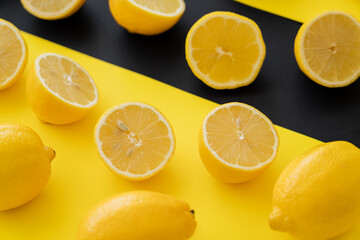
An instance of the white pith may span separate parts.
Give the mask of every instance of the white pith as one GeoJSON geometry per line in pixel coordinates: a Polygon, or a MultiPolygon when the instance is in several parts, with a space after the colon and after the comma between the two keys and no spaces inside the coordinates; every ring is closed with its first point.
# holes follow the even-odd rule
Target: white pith
{"type": "Polygon", "coordinates": [[[127,0],[132,4],[138,7],[139,8],[143,9],[154,14],[159,15],[165,16],[168,17],[172,17],[177,16],[183,12],[184,12],[185,6],[183,0],[177,0],[180,5],[180,7],[175,11],[177,12],[171,13],[165,13],[157,11],[152,10],[145,6],[141,5],[137,3],[132,0],[127,0]]]}

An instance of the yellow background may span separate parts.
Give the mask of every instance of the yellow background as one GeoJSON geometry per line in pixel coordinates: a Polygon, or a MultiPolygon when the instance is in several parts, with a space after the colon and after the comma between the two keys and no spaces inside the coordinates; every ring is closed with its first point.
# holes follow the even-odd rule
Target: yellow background
{"type": "Polygon", "coordinates": [[[322,12],[330,10],[338,10],[347,12],[360,19],[360,0],[235,0],[237,1],[259,9],[273,13],[299,22],[303,22],[309,19],[322,12]]]}
{"type": "MultiPolygon", "coordinates": [[[[270,211],[272,190],[275,181],[283,168],[298,154],[319,143],[319,141],[277,126],[280,137],[280,145],[279,154],[273,165],[260,177],[248,183],[242,184],[225,184],[213,178],[202,165],[197,149],[198,132],[203,119],[217,104],[192,95],[144,76],[93,58],[28,34],[23,33],[29,47],[29,61],[23,78],[13,87],[0,93],[0,122],[15,121],[32,127],[42,138],[43,142],[56,150],[57,155],[52,164],[52,174],[49,182],[43,192],[31,202],[14,210],[0,212],[0,240],[70,240],[75,239],[77,227],[81,219],[94,204],[114,194],[125,191],[139,189],[156,191],[166,193],[188,201],[194,210],[198,226],[192,240],[223,240],[244,239],[248,240],[271,239],[293,239],[289,235],[273,231],[269,228],[267,220],[270,211]],[[175,154],[163,171],[147,181],[135,183],[127,181],[109,171],[98,157],[93,139],[93,129],[98,118],[107,108],[129,101],[140,101],[154,105],[165,114],[174,127],[177,145],[175,154]],[[55,52],[72,58],[89,71],[97,84],[100,94],[99,103],[86,118],[74,124],[63,126],[45,124],[39,121],[29,107],[25,95],[25,80],[36,56],[44,52],[55,52]]],[[[358,239],[360,235],[360,226],[345,235],[340,239],[358,239]]]]}

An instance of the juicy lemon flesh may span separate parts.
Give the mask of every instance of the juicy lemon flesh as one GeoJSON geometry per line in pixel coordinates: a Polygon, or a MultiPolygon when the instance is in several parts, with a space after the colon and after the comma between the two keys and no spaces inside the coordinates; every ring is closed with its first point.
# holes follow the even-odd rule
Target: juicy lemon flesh
{"type": "Polygon", "coordinates": [[[25,1],[34,8],[42,12],[52,13],[56,13],[64,9],[70,4],[75,1],[73,0],[30,0],[25,1]]]}
{"type": "Polygon", "coordinates": [[[224,161],[232,165],[246,167],[253,167],[263,163],[269,159],[273,155],[275,139],[274,134],[266,120],[249,109],[238,106],[229,106],[216,111],[213,115],[208,118],[206,125],[207,137],[207,141],[213,151],[224,161]]]}
{"type": "Polygon", "coordinates": [[[134,105],[130,105],[116,110],[107,116],[105,123],[101,127],[99,134],[99,139],[102,144],[101,149],[104,154],[116,168],[122,171],[138,175],[145,174],[157,168],[163,163],[171,148],[172,142],[169,136],[171,134],[166,126],[156,113],[148,108],[134,105]]]}
{"type": "Polygon", "coordinates": [[[149,0],[131,0],[134,2],[139,5],[143,6],[151,10],[152,11],[161,13],[170,14],[177,12],[180,7],[180,2],[177,0],[155,0],[157,1],[149,0]]]}
{"type": "Polygon", "coordinates": [[[18,69],[22,58],[23,58],[23,47],[15,32],[8,26],[0,23],[0,79],[0,86],[8,80],[12,76],[13,76],[18,69]]]}
{"type": "Polygon", "coordinates": [[[249,23],[249,19],[234,17],[214,16],[199,26],[195,31],[191,40],[191,49],[190,54],[198,69],[205,80],[215,82],[221,85],[231,82],[251,82],[261,67],[261,61],[264,57],[264,46],[261,39],[261,34],[255,23],[249,23]]]}
{"type": "Polygon", "coordinates": [[[44,83],[52,92],[57,93],[60,97],[69,101],[75,103],[82,105],[86,105],[93,101],[96,97],[96,91],[87,74],[73,62],[65,58],[58,57],[53,55],[48,55],[39,60],[39,72],[40,76],[44,83]]]}
{"type": "Polygon", "coordinates": [[[304,38],[303,46],[304,50],[304,56],[307,61],[310,68],[322,78],[332,82],[336,82],[346,80],[353,77],[359,73],[360,65],[360,30],[359,23],[355,23],[354,20],[343,14],[332,14],[330,15],[326,15],[316,21],[308,28],[307,33],[304,38]]]}

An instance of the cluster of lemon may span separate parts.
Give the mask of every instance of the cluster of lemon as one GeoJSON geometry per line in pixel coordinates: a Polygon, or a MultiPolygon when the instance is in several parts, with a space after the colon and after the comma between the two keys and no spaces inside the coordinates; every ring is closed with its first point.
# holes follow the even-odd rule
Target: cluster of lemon
{"type": "MultiPolygon", "coordinates": [[[[206,84],[217,89],[230,89],[248,85],[254,81],[259,72],[265,57],[266,50],[259,27],[250,19],[231,12],[213,12],[202,17],[190,30],[186,39],[186,57],[189,65],[194,74],[206,84]]],[[[360,64],[358,60],[360,55],[360,48],[358,41],[360,34],[360,24],[358,20],[346,13],[333,11],[322,14],[302,25],[296,37],[294,48],[295,56],[300,69],[311,79],[318,84],[328,87],[344,87],[355,81],[360,75],[360,64]]],[[[169,29],[178,22],[185,10],[185,4],[183,0],[109,0],[110,11],[117,23],[132,33],[147,35],[153,35],[161,33],[169,29]]],[[[85,0],[65,0],[51,1],[46,4],[39,0],[20,0],[27,11],[40,18],[50,20],[65,18],[73,14],[84,4],[85,0]]]]}
{"type": "MultiPolygon", "coordinates": [[[[360,168],[360,150],[348,142],[333,142],[317,146],[292,161],[279,177],[273,192],[273,210],[270,216],[270,226],[274,229],[289,232],[299,237],[311,239],[326,239],[336,236],[352,227],[360,216],[360,176],[357,172],[360,168]]],[[[199,151],[204,165],[213,176],[225,182],[236,183],[250,181],[269,167],[276,157],[279,145],[279,138],[273,123],[257,109],[243,103],[229,103],[217,107],[206,116],[200,130],[199,151]]],[[[190,67],[196,76],[208,85],[219,89],[240,87],[250,84],[257,76],[265,57],[265,46],[258,25],[248,18],[227,12],[215,12],[204,16],[190,29],[186,41],[186,57],[190,67]]],[[[135,181],[148,179],[163,169],[175,151],[175,137],[170,123],[161,112],[152,106],[142,103],[125,103],[109,110],[102,115],[95,128],[95,140],[100,157],[111,170],[127,179],[135,181]]],[[[91,210],[79,228],[78,239],[86,240],[95,239],[189,239],[195,231],[196,222],[188,204],[169,196],[157,193],[139,191],[120,194],[101,203],[91,210]]],[[[339,12],[330,12],[319,16],[301,27],[295,41],[295,56],[302,71],[317,83],[330,87],[339,87],[348,85],[357,79],[360,73],[360,44],[360,23],[349,15],[339,12]]],[[[46,53],[37,57],[27,82],[27,97],[33,110],[42,121],[54,124],[68,124],[83,118],[98,102],[98,91],[95,83],[85,69],[67,57],[52,53],[46,53]]],[[[14,208],[31,200],[43,189],[50,175],[50,163],[55,156],[54,150],[43,145],[39,136],[28,127],[17,124],[0,124],[0,156],[0,210],[14,208]],[[26,172],[29,174],[20,176],[14,172],[26,172]],[[33,171],[18,171],[30,167],[33,171]]],[[[179,20],[185,9],[184,0],[109,0],[109,6],[115,20],[130,32],[148,35],[158,34],[169,29],[179,20]]],[[[8,88],[17,81],[26,64],[27,52],[26,44],[17,28],[9,22],[0,20],[0,63],[0,90],[8,88]]],[[[31,13],[40,18],[51,20],[67,17],[74,13],[84,4],[85,0],[59,0],[46,4],[42,1],[22,0],[23,6],[31,13]]]]}
{"type": "MultiPolygon", "coordinates": [[[[251,19],[229,12],[214,12],[204,16],[190,29],[186,41],[186,55],[188,63],[194,74],[206,84],[217,89],[231,89],[248,85],[254,81],[259,72],[265,57],[265,45],[259,27],[251,19]]],[[[294,45],[294,49],[296,60],[300,68],[310,79],[319,84],[328,87],[344,87],[354,82],[360,75],[360,47],[359,43],[360,35],[360,22],[349,14],[334,11],[324,13],[303,24],[297,34],[294,45]]]]}

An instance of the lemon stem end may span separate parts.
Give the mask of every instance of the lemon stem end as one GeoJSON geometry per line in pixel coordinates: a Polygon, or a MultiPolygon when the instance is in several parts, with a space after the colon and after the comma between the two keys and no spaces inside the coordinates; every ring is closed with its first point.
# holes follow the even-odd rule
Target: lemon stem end
{"type": "Polygon", "coordinates": [[[56,154],[55,150],[54,150],[51,148],[47,146],[45,146],[45,152],[46,156],[49,160],[49,162],[53,162],[51,161],[55,158],[56,154]]]}

